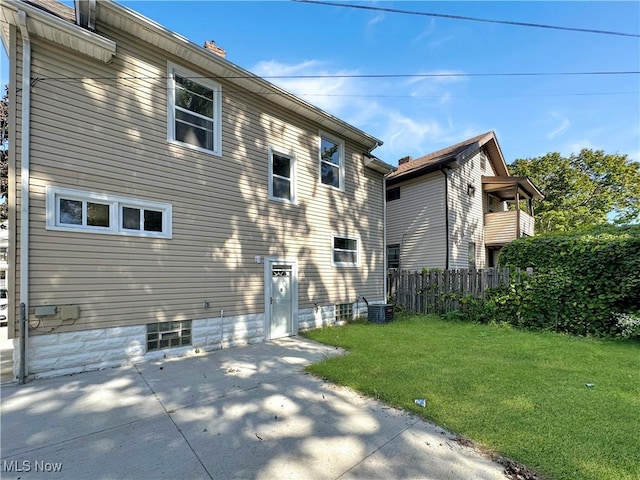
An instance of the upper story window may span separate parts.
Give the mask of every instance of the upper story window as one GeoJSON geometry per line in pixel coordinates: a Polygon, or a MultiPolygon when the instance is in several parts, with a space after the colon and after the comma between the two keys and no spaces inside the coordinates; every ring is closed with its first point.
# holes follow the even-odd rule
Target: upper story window
{"type": "Polygon", "coordinates": [[[322,184],[342,190],[344,190],[345,174],[344,142],[321,132],[320,135],[320,180],[322,184]]]}
{"type": "Polygon", "coordinates": [[[122,235],[149,236],[165,238],[172,238],[172,208],[171,204],[145,201],[90,192],[54,187],[47,187],[47,207],[46,226],[47,230],[81,231],[122,235]]]}
{"type": "Polygon", "coordinates": [[[359,266],[360,262],[359,251],[359,245],[360,241],[357,237],[333,235],[332,238],[332,260],[334,266],[359,266]]]}
{"type": "Polygon", "coordinates": [[[221,140],[221,85],[211,80],[172,64],[169,64],[168,87],[168,135],[169,141],[188,146],[201,151],[218,155],[222,155],[221,140]]]}
{"type": "Polygon", "coordinates": [[[295,203],[296,199],[296,183],[295,156],[291,154],[287,154],[276,151],[270,148],[269,151],[269,199],[286,202],[295,203]]]}
{"type": "Polygon", "coordinates": [[[396,187],[394,188],[388,189],[386,192],[386,201],[388,202],[399,199],[401,198],[400,191],[400,187],[396,187]]]}

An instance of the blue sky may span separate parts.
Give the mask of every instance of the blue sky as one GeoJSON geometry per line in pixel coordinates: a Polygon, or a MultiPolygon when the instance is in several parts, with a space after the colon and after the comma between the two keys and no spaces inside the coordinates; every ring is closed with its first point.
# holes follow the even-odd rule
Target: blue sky
{"type": "MultiPolygon", "coordinates": [[[[507,162],[557,152],[567,155],[586,147],[625,155],[640,162],[640,75],[472,76],[468,74],[640,71],[640,38],[516,26],[283,1],[121,1],[121,3],[200,45],[211,39],[227,51],[227,59],[260,76],[317,76],[330,78],[291,78],[270,80],[385,142],[373,153],[394,166],[402,155],[420,156],[490,130],[495,130],[507,162]],[[392,77],[396,75],[454,73],[458,76],[392,77]],[[383,78],[362,78],[357,75],[391,75],[383,78]]],[[[544,2],[421,2],[361,2],[357,5],[501,20],[640,34],[640,2],[544,2]]],[[[6,83],[6,57],[2,57],[2,82],[6,83]]]]}

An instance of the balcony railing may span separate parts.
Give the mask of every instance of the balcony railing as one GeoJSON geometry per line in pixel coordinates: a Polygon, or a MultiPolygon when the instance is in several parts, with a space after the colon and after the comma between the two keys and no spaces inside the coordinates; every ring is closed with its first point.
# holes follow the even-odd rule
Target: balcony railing
{"type": "Polygon", "coordinates": [[[534,232],[534,218],[525,212],[512,210],[514,211],[506,211],[487,213],[484,218],[485,224],[485,246],[501,246],[509,243],[519,237],[526,236],[533,236],[534,232]],[[518,214],[520,219],[519,232],[518,231],[518,214]]]}

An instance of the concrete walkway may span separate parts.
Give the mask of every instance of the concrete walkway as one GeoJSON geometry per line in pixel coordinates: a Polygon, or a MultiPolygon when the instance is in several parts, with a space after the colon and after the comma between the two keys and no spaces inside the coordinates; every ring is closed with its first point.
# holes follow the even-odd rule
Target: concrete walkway
{"type": "Polygon", "coordinates": [[[342,352],[298,337],[171,360],[36,381],[23,385],[3,385],[1,389],[1,443],[0,474],[3,479],[172,479],[306,479],[504,479],[503,467],[456,443],[452,435],[413,416],[304,373],[303,366],[342,352]]]}

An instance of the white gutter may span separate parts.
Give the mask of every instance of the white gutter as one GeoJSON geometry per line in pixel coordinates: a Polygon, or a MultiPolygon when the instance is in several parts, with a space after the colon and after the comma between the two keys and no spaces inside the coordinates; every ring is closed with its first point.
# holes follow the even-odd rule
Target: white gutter
{"type": "Polygon", "coordinates": [[[30,38],[27,26],[27,16],[23,10],[19,10],[19,26],[22,39],[22,69],[21,156],[21,197],[20,220],[20,302],[24,309],[27,320],[21,327],[24,337],[20,358],[21,366],[20,372],[21,374],[20,383],[24,383],[24,379],[28,376],[28,364],[26,356],[28,341],[29,284],[29,207],[30,185],[30,126],[31,52],[30,38]]]}

